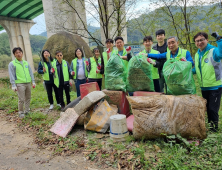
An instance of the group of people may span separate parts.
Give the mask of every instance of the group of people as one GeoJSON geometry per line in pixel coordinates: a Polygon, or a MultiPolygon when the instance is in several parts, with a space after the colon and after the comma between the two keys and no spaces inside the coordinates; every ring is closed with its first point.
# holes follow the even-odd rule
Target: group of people
{"type": "MultiPolygon", "coordinates": [[[[193,39],[198,50],[195,56],[195,65],[194,63],[191,54],[188,50],[180,48],[178,38],[174,36],[169,37],[165,43],[165,31],[161,29],[156,32],[157,44],[153,46],[153,38],[149,36],[144,37],[143,44],[145,48],[140,54],[144,53],[148,57],[147,61],[152,65],[152,74],[154,86],[156,92],[164,92],[164,88],[166,86],[163,74],[163,66],[166,60],[171,58],[175,58],[181,61],[190,61],[194,67],[192,71],[197,75],[198,81],[201,88],[202,95],[207,101],[207,112],[211,130],[217,131],[219,118],[218,112],[220,107],[222,88],[222,65],[221,61],[222,57],[222,37],[215,33],[211,35],[216,38],[218,47],[208,44],[208,34],[204,32],[200,32],[195,35],[193,39]]],[[[87,59],[81,48],[76,48],[74,58],[69,67],[69,63],[63,59],[63,55],[61,51],[56,51],[56,59],[52,58],[50,53],[47,49],[42,51],[43,62],[39,62],[38,73],[43,75],[44,82],[47,90],[48,98],[50,105],[49,109],[53,109],[53,98],[52,91],[54,88],[57,104],[63,108],[65,105],[63,98],[63,88],[65,91],[67,104],[70,104],[70,96],[69,91],[72,80],[74,80],[77,92],[77,96],[80,96],[80,85],[89,82],[97,82],[101,90],[102,84],[102,77],[105,73],[107,63],[110,57],[114,55],[121,57],[126,68],[128,67],[128,63],[132,56],[129,48],[124,48],[124,41],[122,37],[118,36],[113,40],[108,38],[105,43],[107,50],[101,54],[98,48],[94,48],[93,51],[94,56],[87,59]],[[117,50],[114,50],[114,41],[117,50]]],[[[31,87],[30,82],[32,82],[33,88],[36,87],[32,71],[27,61],[22,60],[23,53],[21,48],[14,48],[13,51],[15,58],[9,65],[10,82],[11,82],[13,90],[18,92],[19,104],[19,113],[20,117],[24,117],[29,110],[29,107],[31,95],[31,87]],[[22,109],[25,103],[25,111],[22,109]]]]}

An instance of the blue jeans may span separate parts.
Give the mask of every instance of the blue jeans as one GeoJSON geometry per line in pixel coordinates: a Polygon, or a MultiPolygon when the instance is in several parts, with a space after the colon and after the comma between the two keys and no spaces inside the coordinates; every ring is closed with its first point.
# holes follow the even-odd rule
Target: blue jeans
{"type": "Polygon", "coordinates": [[[77,93],[77,97],[81,96],[80,95],[80,86],[81,84],[85,84],[86,83],[86,79],[82,79],[82,80],[77,79],[76,81],[75,79],[75,84],[77,93]]]}

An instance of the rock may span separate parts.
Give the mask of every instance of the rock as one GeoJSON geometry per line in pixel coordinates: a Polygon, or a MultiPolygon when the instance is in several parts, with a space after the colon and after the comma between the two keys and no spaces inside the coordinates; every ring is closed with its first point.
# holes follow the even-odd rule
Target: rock
{"type": "Polygon", "coordinates": [[[81,100],[74,108],[75,112],[80,116],[81,115],[87,111],[88,111],[89,108],[96,103],[106,96],[104,92],[100,91],[94,91],[90,93],[81,100]]]}
{"type": "Polygon", "coordinates": [[[48,49],[53,57],[55,57],[56,50],[57,51],[61,51],[63,54],[64,60],[68,61],[70,64],[72,60],[73,60],[75,56],[75,52],[76,48],[82,48],[82,46],[83,46],[86,57],[88,58],[92,56],[92,53],[89,46],[87,44],[80,36],[71,34],[63,31],[53,35],[48,39],[43,48],[44,49],[48,49]]]}

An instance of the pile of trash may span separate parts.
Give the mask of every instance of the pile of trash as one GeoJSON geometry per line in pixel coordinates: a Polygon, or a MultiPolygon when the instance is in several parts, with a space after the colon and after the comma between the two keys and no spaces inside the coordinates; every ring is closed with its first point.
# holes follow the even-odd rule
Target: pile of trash
{"type": "Polygon", "coordinates": [[[71,102],[71,107],[62,112],[60,117],[52,127],[50,131],[62,137],[66,137],[75,125],[83,125],[85,130],[89,130],[101,133],[107,133],[110,129],[110,135],[117,136],[116,140],[120,136],[128,135],[128,131],[132,131],[133,135],[136,139],[153,139],[161,137],[165,135],[175,135],[179,134],[183,137],[189,139],[192,137],[199,139],[205,139],[206,137],[205,117],[206,105],[206,100],[201,97],[194,95],[185,95],[177,96],[157,94],[153,92],[141,92],[137,94],[143,95],[140,93],[151,93],[147,96],[138,96],[128,97],[125,92],[117,91],[104,90],[102,91],[95,91],[91,92],[82,99],[77,98],[76,101],[71,102]],[[112,123],[112,118],[118,115],[123,115],[127,118],[125,122],[119,122],[122,123],[114,128],[118,130],[122,128],[119,127],[123,125],[124,132],[121,134],[116,132],[112,132],[112,127],[110,127],[112,123]],[[130,115],[130,105],[132,110],[133,115],[130,115]],[[128,128],[128,130],[124,131],[128,128]]]}

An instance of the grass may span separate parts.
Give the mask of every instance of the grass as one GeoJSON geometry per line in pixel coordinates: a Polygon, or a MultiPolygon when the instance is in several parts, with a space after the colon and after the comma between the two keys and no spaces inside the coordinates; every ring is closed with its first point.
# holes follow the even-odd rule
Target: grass
{"type": "MultiPolygon", "coordinates": [[[[50,127],[55,123],[59,116],[59,111],[55,109],[53,114],[44,114],[40,111],[32,111],[41,108],[48,108],[49,106],[48,99],[41,82],[39,82],[34,90],[32,88],[31,113],[19,122],[19,126],[21,126],[29,131],[34,133],[34,140],[41,148],[48,148],[52,150],[54,154],[65,155],[70,155],[76,153],[83,152],[86,158],[96,163],[101,169],[107,167],[119,168],[138,169],[182,169],[222,169],[222,124],[220,119],[219,126],[219,131],[216,133],[212,133],[208,132],[208,138],[202,141],[201,145],[197,146],[194,144],[190,144],[179,135],[177,136],[173,135],[168,137],[168,143],[164,139],[148,140],[135,140],[132,136],[128,136],[125,142],[114,142],[106,136],[100,140],[96,138],[96,133],[91,131],[87,131],[86,136],[76,136],[68,135],[67,138],[62,138],[54,134],[49,131],[50,127]],[[175,138],[177,138],[180,142],[176,142],[175,138]]],[[[3,110],[8,117],[17,115],[17,103],[18,101],[16,93],[13,92],[8,84],[5,78],[0,85],[0,109],[3,110]]],[[[201,96],[201,92],[198,84],[196,81],[197,95],[201,96]]],[[[71,92],[71,98],[73,101],[76,97],[76,93],[71,92]]],[[[222,116],[222,106],[219,111],[219,115],[222,116]]]]}

